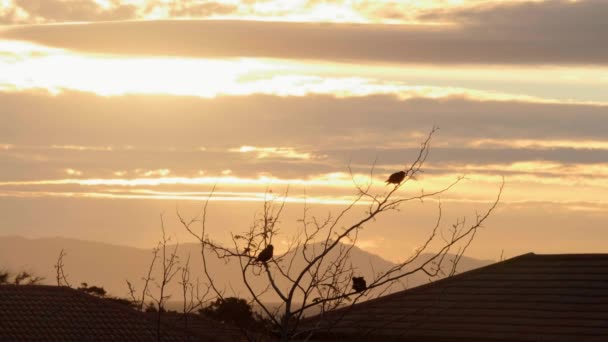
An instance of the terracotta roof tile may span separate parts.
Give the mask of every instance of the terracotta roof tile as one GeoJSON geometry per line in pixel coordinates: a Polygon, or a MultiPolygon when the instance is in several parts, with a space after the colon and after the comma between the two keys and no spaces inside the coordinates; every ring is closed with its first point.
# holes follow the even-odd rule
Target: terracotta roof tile
{"type": "MultiPolygon", "coordinates": [[[[29,340],[88,341],[120,340],[139,341],[156,341],[156,321],[145,314],[123,305],[106,299],[95,297],[77,290],[65,287],[31,285],[17,286],[3,284],[0,288],[0,341],[29,340]]],[[[213,338],[215,331],[210,331],[208,336],[192,333],[171,325],[161,323],[162,341],[225,341],[221,337],[213,338]]],[[[211,329],[211,323],[206,326],[211,329]]]]}
{"type": "Polygon", "coordinates": [[[359,339],[372,336],[383,336],[394,339],[467,341],[474,340],[545,341],[608,341],[608,254],[538,255],[531,253],[422,286],[358,304],[352,307],[307,320],[304,326],[309,327],[320,323],[325,328],[333,326],[330,331],[317,336],[324,337],[355,336],[359,339]]]}

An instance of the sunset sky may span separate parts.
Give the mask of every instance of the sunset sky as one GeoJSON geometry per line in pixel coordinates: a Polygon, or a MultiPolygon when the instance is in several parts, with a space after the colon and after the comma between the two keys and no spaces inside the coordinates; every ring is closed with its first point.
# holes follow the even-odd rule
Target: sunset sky
{"type": "MultiPolygon", "coordinates": [[[[445,227],[466,214],[470,219],[490,206],[504,177],[504,193],[499,206],[470,249],[470,256],[491,259],[525,253],[608,252],[608,0],[558,0],[536,1],[504,0],[216,0],[0,0],[0,234],[33,237],[59,236],[151,248],[159,235],[159,214],[164,213],[179,242],[190,241],[175,219],[175,209],[193,213],[216,183],[218,188],[209,210],[213,236],[225,242],[229,232],[245,230],[267,196],[282,196],[289,186],[282,233],[286,239],[297,225],[305,201],[319,216],[346,206],[356,193],[349,172],[349,164],[356,179],[364,182],[374,164],[374,191],[382,194],[386,177],[415,158],[420,143],[434,126],[438,127],[423,177],[405,187],[402,196],[442,188],[463,174],[467,178],[442,198],[445,227]]],[[[407,205],[364,228],[358,246],[391,260],[401,260],[417,247],[434,223],[438,204],[432,200],[407,205]]]]}

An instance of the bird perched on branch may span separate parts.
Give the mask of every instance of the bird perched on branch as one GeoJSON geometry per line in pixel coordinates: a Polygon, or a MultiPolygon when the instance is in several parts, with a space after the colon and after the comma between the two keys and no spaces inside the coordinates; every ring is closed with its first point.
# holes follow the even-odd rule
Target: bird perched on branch
{"type": "Polygon", "coordinates": [[[273,255],[273,250],[274,248],[272,244],[269,244],[259,253],[256,259],[256,262],[260,262],[265,263],[271,259],[272,259],[273,255]]]}
{"type": "Polygon", "coordinates": [[[386,181],[387,184],[399,184],[404,180],[406,176],[406,172],[404,171],[400,171],[390,175],[390,176],[386,181]]]}
{"type": "Polygon", "coordinates": [[[365,281],[364,277],[352,277],[352,283],[353,281],[352,288],[352,289],[358,293],[362,292],[367,289],[366,281],[365,281]]]}

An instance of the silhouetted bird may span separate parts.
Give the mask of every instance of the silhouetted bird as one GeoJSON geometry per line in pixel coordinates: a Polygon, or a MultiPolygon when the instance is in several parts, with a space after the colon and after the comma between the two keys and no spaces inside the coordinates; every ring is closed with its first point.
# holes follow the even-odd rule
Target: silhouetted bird
{"type": "Polygon", "coordinates": [[[365,281],[364,277],[353,277],[352,280],[353,284],[352,285],[352,289],[358,293],[363,291],[367,289],[366,281],[365,281]]]}
{"type": "Polygon", "coordinates": [[[271,259],[272,259],[273,255],[273,246],[274,245],[270,244],[260,252],[256,259],[257,262],[260,262],[265,263],[271,259]]]}
{"type": "Polygon", "coordinates": [[[387,184],[399,184],[405,179],[406,173],[405,171],[398,171],[400,172],[393,173],[386,181],[387,184]]]}

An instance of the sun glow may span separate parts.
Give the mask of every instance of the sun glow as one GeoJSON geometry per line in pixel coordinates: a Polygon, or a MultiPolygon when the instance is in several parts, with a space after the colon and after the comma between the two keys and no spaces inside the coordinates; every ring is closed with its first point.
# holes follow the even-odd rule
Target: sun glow
{"type": "MultiPolygon", "coordinates": [[[[271,59],[237,58],[229,59],[207,59],[164,57],[123,57],[107,55],[82,54],[67,50],[52,48],[25,42],[0,40],[0,91],[10,92],[42,89],[56,95],[66,90],[90,92],[103,96],[117,96],[133,94],[192,96],[210,98],[224,95],[231,96],[242,96],[258,94],[282,96],[332,95],[338,97],[354,97],[374,95],[392,95],[404,100],[414,98],[436,99],[456,96],[482,101],[514,101],[544,103],[576,103],[592,105],[608,105],[607,101],[572,100],[571,94],[561,98],[553,98],[473,88],[457,87],[446,84],[446,80],[456,80],[470,78],[472,74],[480,81],[493,83],[490,73],[472,69],[466,72],[450,69],[438,71],[428,66],[393,68],[371,66],[364,68],[348,64],[329,64],[271,59]],[[421,67],[427,77],[423,82],[432,85],[420,85],[421,67]]],[[[579,80],[590,75],[580,70],[550,70],[532,71],[535,76],[550,79],[566,75],[579,75],[571,83],[584,87],[588,86],[579,80]],[[550,75],[557,77],[544,77],[550,75]]],[[[594,73],[595,78],[608,76],[608,71],[600,70],[594,73]]],[[[524,76],[530,72],[513,71],[524,76]]]]}
{"type": "Polygon", "coordinates": [[[264,147],[246,146],[242,146],[239,148],[230,149],[229,152],[248,153],[256,153],[256,158],[260,159],[277,157],[291,159],[296,159],[309,160],[316,156],[314,156],[308,152],[301,152],[297,151],[293,148],[289,147],[264,147]]]}
{"type": "MultiPolygon", "coordinates": [[[[104,20],[114,10],[119,10],[121,6],[132,5],[133,13],[124,13],[117,18],[134,20],[157,19],[197,19],[262,20],[277,20],[298,22],[338,22],[361,23],[409,24],[418,23],[430,24],[429,20],[422,20],[417,17],[429,10],[461,8],[487,2],[487,0],[342,0],[326,1],[280,0],[249,1],[245,0],[216,0],[212,1],[190,0],[177,1],[167,0],[92,0],[76,12],[88,20],[104,20]]],[[[55,16],[66,15],[60,10],[45,12],[40,10],[40,6],[26,2],[20,3],[14,0],[0,0],[0,14],[10,11],[17,15],[16,21],[24,23],[39,22],[54,22],[55,16]]],[[[504,2],[527,1],[531,0],[493,0],[494,3],[504,2]]],[[[63,10],[69,13],[70,7],[63,10]]]]}
{"type": "MultiPolygon", "coordinates": [[[[218,184],[226,186],[287,186],[291,185],[304,186],[339,187],[353,187],[353,178],[349,175],[345,173],[333,173],[307,179],[285,179],[269,176],[262,176],[255,178],[243,178],[229,175],[231,172],[219,177],[166,177],[171,171],[164,169],[162,170],[152,171],[143,175],[152,176],[149,178],[134,178],[130,179],[116,178],[104,179],[100,178],[96,179],[68,179],[46,180],[20,181],[12,181],[0,182],[0,186],[56,185],[104,186],[122,186],[126,187],[149,186],[174,185],[213,185],[218,184]]],[[[364,175],[354,175],[355,181],[362,183],[370,179],[364,175]]],[[[375,184],[384,184],[378,179],[375,184]]]]}
{"type": "MultiPolygon", "coordinates": [[[[39,51],[40,55],[33,58],[21,58],[26,54],[31,54],[26,45],[18,44],[9,44],[8,49],[13,52],[13,56],[0,56],[0,88],[6,88],[10,85],[16,89],[42,88],[54,92],[69,89],[93,92],[100,95],[147,94],[191,95],[203,97],[215,97],[222,90],[233,89],[238,82],[238,78],[250,71],[263,72],[273,67],[252,60],[240,59],[230,61],[175,58],[114,58],[106,56],[76,55],[55,49],[47,49],[39,51]]],[[[0,50],[7,50],[7,46],[0,46],[0,50]]]]}
{"type": "MultiPolygon", "coordinates": [[[[349,174],[337,172],[304,179],[290,179],[267,176],[250,178],[227,175],[215,177],[165,177],[139,178],[77,178],[0,182],[0,197],[37,198],[41,197],[161,200],[182,201],[204,201],[212,195],[212,201],[261,202],[268,200],[281,201],[288,203],[311,203],[323,205],[348,205],[358,198],[355,183],[364,188],[370,183],[369,175],[354,175],[354,181],[349,174]],[[211,194],[210,189],[216,186],[217,190],[211,194]],[[269,189],[278,191],[269,193],[269,189]]],[[[557,164],[527,163],[516,163],[511,166],[468,166],[466,178],[462,180],[451,190],[440,195],[441,201],[476,203],[489,203],[496,194],[497,187],[503,180],[494,168],[510,169],[517,172],[505,175],[506,189],[501,203],[515,204],[533,201],[541,202],[551,198],[551,203],[587,203],[591,205],[607,205],[608,201],[597,201],[608,188],[608,168],[598,166],[594,171],[598,175],[577,174],[578,168],[561,167],[557,164]],[[534,171],[540,167],[547,173],[540,176],[534,171]],[[579,191],[573,193],[569,190],[572,184],[576,184],[579,191]]],[[[453,183],[461,174],[450,172],[443,174],[428,174],[421,180],[406,183],[398,198],[415,200],[422,190],[427,194],[443,189],[453,183]]],[[[389,189],[381,178],[374,177],[371,181],[370,193],[377,195],[385,194],[389,189]]],[[[366,206],[371,203],[363,197],[357,204],[366,206]]],[[[78,176],[77,170],[64,170],[73,177],[78,176]]]]}

